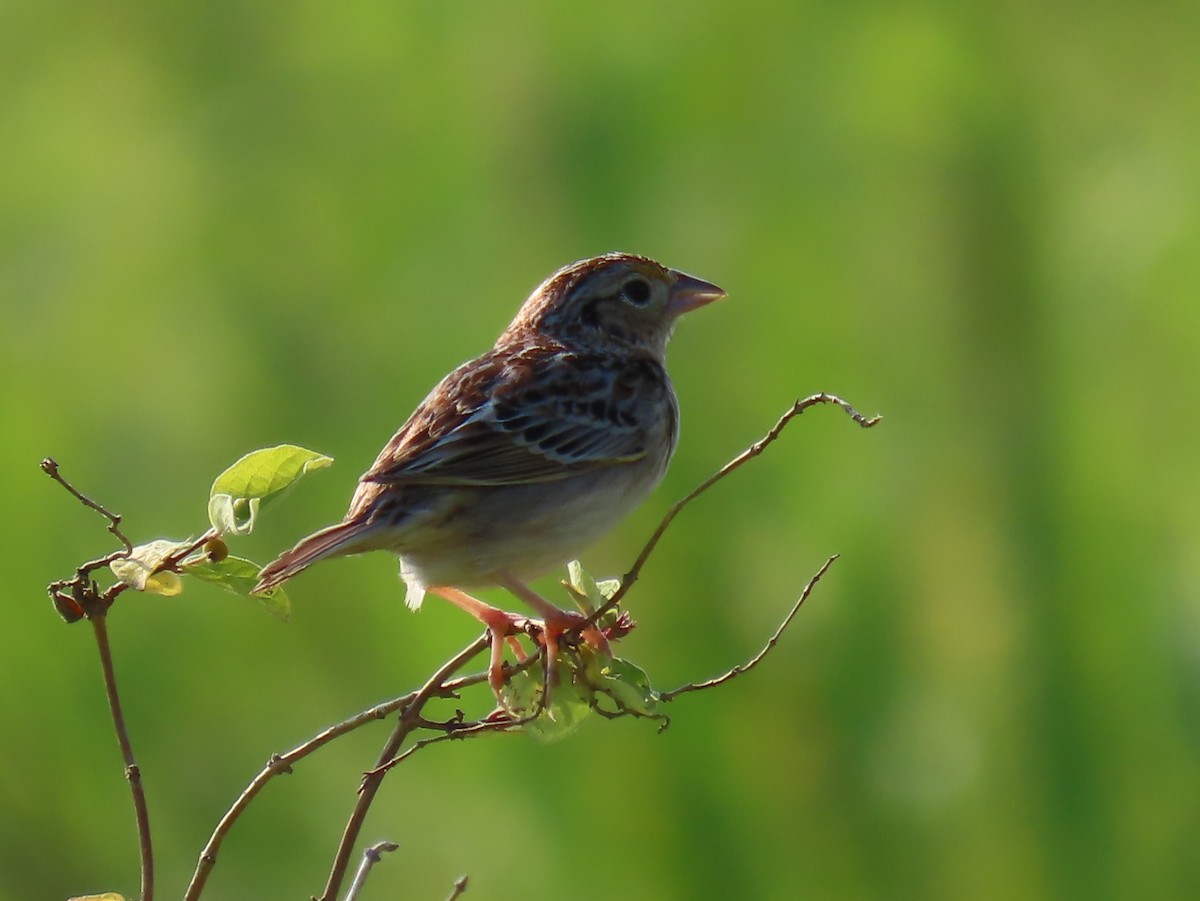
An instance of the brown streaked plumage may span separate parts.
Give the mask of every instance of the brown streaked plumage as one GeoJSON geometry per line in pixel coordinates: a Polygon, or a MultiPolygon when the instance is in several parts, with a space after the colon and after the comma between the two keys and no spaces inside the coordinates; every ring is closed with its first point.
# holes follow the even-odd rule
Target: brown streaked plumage
{"type": "Polygon", "coordinates": [[[262,570],[256,591],[270,589],[322,558],[386,549],[399,554],[409,607],[418,608],[427,590],[454,602],[485,622],[493,631],[492,684],[497,691],[501,682],[502,639],[512,631],[514,618],[461,592],[464,587],[502,584],[546,616],[548,645],[570,618],[528,588],[527,581],[567,561],[629,513],[662,478],[678,438],[678,405],[665,366],[665,348],[677,316],[725,295],[721,289],[637,255],[613,253],[568,265],[551,276],[532,293],[490,351],[452,371],[430,392],[363,475],[343,521],[307,537],[262,570]]]}

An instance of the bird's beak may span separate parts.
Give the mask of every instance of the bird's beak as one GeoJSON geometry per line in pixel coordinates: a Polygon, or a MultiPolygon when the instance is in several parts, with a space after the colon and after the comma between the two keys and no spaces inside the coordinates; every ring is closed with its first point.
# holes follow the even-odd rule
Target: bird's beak
{"type": "Polygon", "coordinates": [[[716,285],[672,269],[675,280],[670,290],[668,309],[673,315],[680,315],[726,296],[726,292],[716,285]]]}

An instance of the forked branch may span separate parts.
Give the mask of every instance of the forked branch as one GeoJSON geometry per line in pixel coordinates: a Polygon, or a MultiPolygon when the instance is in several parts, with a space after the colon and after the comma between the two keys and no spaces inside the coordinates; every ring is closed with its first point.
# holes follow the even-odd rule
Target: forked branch
{"type": "Polygon", "coordinates": [[[796,401],[764,436],[740,453],[671,507],[643,547],[630,570],[622,577],[620,586],[609,602],[589,616],[589,624],[594,623],[611,610],[615,608],[640,577],[641,571],[669,526],[683,508],[750,460],[760,455],[777,439],[792,420],[813,406],[831,404],[839,406],[858,424],[864,428],[874,427],[882,420],[882,416],[867,417],[860,413],[851,405],[839,396],[823,392],[796,401]]]}

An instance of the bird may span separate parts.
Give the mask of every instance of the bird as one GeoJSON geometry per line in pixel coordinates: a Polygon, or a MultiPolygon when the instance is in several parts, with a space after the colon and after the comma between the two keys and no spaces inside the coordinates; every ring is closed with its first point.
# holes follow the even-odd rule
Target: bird
{"type": "MultiPolygon", "coordinates": [[[[568,264],[544,280],[529,296],[490,350],[452,370],[430,391],[362,475],[342,521],[307,536],[262,569],[254,593],[266,592],[322,559],[379,550],[398,554],[408,608],[419,609],[427,593],[443,598],[480,620],[491,632],[488,680],[498,700],[504,683],[503,654],[505,640],[519,653],[518,635],[527,621],[468,594],[467,589],[503,587],[540,614],[547,661],[554,661],[559,637],[580,620],[531,589],[528,582],[574,558],[631,512],[661,482],[679,439],[679,404],[665,365],[666,346],[678,317],[727,295],[720,287],[633,253],[613,252],[568,264]]],[[[608,651],[602,635],[592,626],[582,638],[608,651]]]]}

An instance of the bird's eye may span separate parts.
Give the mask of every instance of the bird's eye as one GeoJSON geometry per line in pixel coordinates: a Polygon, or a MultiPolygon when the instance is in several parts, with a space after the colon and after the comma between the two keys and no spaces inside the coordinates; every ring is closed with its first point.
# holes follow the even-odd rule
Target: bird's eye
{"type": "Polygon", "coordinates": [[[651,287],[648,282],[640,278],[635,278],[625,283],[622,289],[622,296],[631,304],[639,307],[643,306],[649,301],[651,294],[651,287]]]}

